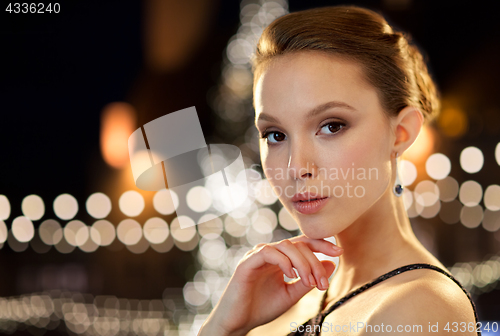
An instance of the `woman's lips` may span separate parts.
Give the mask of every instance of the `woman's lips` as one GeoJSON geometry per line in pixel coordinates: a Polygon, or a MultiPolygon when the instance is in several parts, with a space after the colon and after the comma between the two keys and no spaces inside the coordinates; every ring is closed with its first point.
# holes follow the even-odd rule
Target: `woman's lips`
{"type": "Polygon", "coordinates": [[[292,202],[293,205],[295,209],[299,212],[303,214],[312,214],[317,212],[320,210],[325,206],[329,199],[329,197],[325,197],[323,198],[319,198],[315,200],[306,201],[302,201],[292,202]]]}

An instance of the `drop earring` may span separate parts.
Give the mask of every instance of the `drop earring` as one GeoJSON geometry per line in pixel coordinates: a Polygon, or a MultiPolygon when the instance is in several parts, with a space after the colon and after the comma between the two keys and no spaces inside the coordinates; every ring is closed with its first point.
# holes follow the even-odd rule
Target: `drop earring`
{"type": "Polygon", "coordinates": [[[398,197],[400,197],[403,193],[403,187],[399,177],[398,165],[397,164],[398,153],[396,151],[396,162],[395,166],[396,172],[396,178],[395,183],[393,189],[394,194],[398,197]]]}

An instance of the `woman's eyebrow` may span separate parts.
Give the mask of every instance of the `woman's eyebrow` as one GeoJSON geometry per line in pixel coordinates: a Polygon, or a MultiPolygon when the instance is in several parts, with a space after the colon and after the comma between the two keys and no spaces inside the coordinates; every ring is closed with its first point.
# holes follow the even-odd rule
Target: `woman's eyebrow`
{"type": "MultiPolygon", "coordinates": [[[[308,112],[305,117],[305,120],[308,120],[325,111],[329,109],[336,108],[344,108],[353,111],[357,111],[355,108],[348,104],[340,101],[331,101],[317,106],[308,112]]],[[[279,124],[279,120],[276,118],[264,112],[261,112],[255,122],[256,126],[260,121],[266,120],[267,121],[274,122],[279,124]]]]}

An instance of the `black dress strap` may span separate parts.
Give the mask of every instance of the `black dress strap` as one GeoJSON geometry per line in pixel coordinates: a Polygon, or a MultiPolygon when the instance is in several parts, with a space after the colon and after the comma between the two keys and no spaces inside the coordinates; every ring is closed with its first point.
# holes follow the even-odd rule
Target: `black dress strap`
{"type": "MultiPolygon", "coordinates": [[[[382,275],[370,282],[352,291],[337,301],[327,310],[323,311],[323,307],[327,296],[327,291],[325,291],[322,300],[318,314],[303,324],[303,332],[296,331],[287,335],[290,336],[314,336],[319,335],[321,327],[326,316],[336,309],[345,302],[355,296],[375,285],[394,276],[411,270],[420,269],[431,269],[439,272],[445,275],[457,284],[467,296],[473,308],[475,320],[477,326],[478,318],[475,305],[471,298],[471,297],[467,290],[448,272],[434,265],[422,263],[417,263],[400,267],[382,275]],[[306,325],[310,325],[309,329],[306,325]]],[[[479,330],[476,335],[482,335],[479,330]]]]}

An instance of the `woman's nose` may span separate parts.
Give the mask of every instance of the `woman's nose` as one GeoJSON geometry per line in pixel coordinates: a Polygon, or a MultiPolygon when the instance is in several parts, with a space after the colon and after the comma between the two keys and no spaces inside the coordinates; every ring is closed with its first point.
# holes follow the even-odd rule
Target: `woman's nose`
{"type": "Polygon", "coordinates": [[[318,170],[316,165],[314,161],[314,157],[313,152],[310,147],[303,144],[294,147],[290,151],[288,162],[288,173],[291,178],[295,179],[316,178],[318,170]]]}

